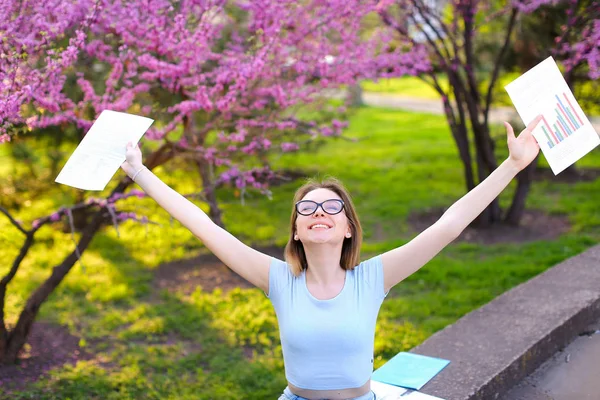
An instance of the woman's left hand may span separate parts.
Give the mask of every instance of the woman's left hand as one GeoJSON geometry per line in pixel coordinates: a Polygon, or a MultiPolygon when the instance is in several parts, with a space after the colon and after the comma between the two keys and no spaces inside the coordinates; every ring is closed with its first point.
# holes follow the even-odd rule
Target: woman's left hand
{"type": "Polygon", "coordinates": [[[535,159],[539,152],[540,148],[532,132],[537,125],[542,119],[542,115],[538,115],[534,120],[530,122],[528,126],[516,138],[513,129],[508,122],[503,122],[507,130],[507,140],[509,151],[509,158],[520,171],[526,167],[535,159]]]}

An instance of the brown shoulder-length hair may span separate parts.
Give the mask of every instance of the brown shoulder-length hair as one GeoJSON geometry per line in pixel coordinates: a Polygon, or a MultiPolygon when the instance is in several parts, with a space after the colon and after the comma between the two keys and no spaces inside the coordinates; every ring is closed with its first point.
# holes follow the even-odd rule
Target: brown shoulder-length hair
{"type": "Polygon", "coordinates": [[[303,245],[300,241],[293,240],[296,229],[296,221],[298,217],[295,205],[298,201],[302,200],[309,192],[321,188],[328,189],[336,193],[344,201],[344,209],[351,231],[351,238],[344,238],[342,249],[340,264],[344,270],[351,270],[359,263],[360,257],[360,250],[362,242],[362,229],[355,209],[348,191],[338,179],[331,177],[327,177],[321,180],[315,179],[310,179],[296,191],[293,202],[292,207],[290,230],[290,236],[285,249],[285,260],[291,267],[292,272],[295,276],[299,276],[302,271],[307,269],[308,265],[303,245]]]}

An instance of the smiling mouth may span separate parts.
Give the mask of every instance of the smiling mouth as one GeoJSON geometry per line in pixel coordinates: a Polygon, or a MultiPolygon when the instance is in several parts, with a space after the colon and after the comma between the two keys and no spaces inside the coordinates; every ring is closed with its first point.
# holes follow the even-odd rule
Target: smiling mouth
{"type": "Polygon", "coordinates": [[[310,230],[317,229],[322,229],[326,230],[331,228],[330,227],[326,225],[322,224],[315,224],[309,228],[310,230]]]}

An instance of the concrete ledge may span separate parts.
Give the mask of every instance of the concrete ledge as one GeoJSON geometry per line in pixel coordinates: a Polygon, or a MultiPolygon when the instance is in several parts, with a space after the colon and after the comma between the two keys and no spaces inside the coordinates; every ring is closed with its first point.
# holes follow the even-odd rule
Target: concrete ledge
{"type": "Polygon", "coordinates": [[[600,244],[553,267],[541,274],[501,295],[486,305],[466,315],[455,323],[435,334],[410,352],[452,360],[451,364],[420,390],[425,393],[441,397],[448,400],[484,400],[497,399],[551,356],[570,342],[592,322],[600,317],[600,244]]]}

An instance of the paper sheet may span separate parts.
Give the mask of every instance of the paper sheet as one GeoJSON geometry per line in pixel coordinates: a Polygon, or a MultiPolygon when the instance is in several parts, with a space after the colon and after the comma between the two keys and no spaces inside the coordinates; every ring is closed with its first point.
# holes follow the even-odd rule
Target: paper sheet
{"type": "Polygon", "coordinates": [[[371,389],[376,395],[376,400],[397,400],[401,396],[407,392],[407,390],[401,387],[395,386],[372,380],[371,383],[371,389]]]}
{"type": "Polygon", "coordinates": [[[377,400],[443,400],[443,399],[425,394],[415,391],[409,391],[401,387],[391,385],[372,380],[371,383],[371,389],[375,394],[377,400]]]}
{"type": "Polygon", "coordinates": [[[58,175],[55,182],[86,190],[103,190],[125,160],[126,143],[137,144],[146,131],[154,121],[148,118],[120,112],[105,110],[99,116],[58,175]]]}
{"type": "Polygon", "coordinates": [[[518,114],[526,125],[538,115],[542,113],[543,119],[532,132],[555,175],[574,163],[600,144],[600,138],[574,97],[553,58],[549,57],[506,86],[505,88],[517,110],[518,114]]]}
{"type": "Polygon", "coordinates": [[[444,399],[437,397],[418,392],[419,391],[413,391],[408,394],[402,397],[400,400],[444,400],[444,399]]]}

